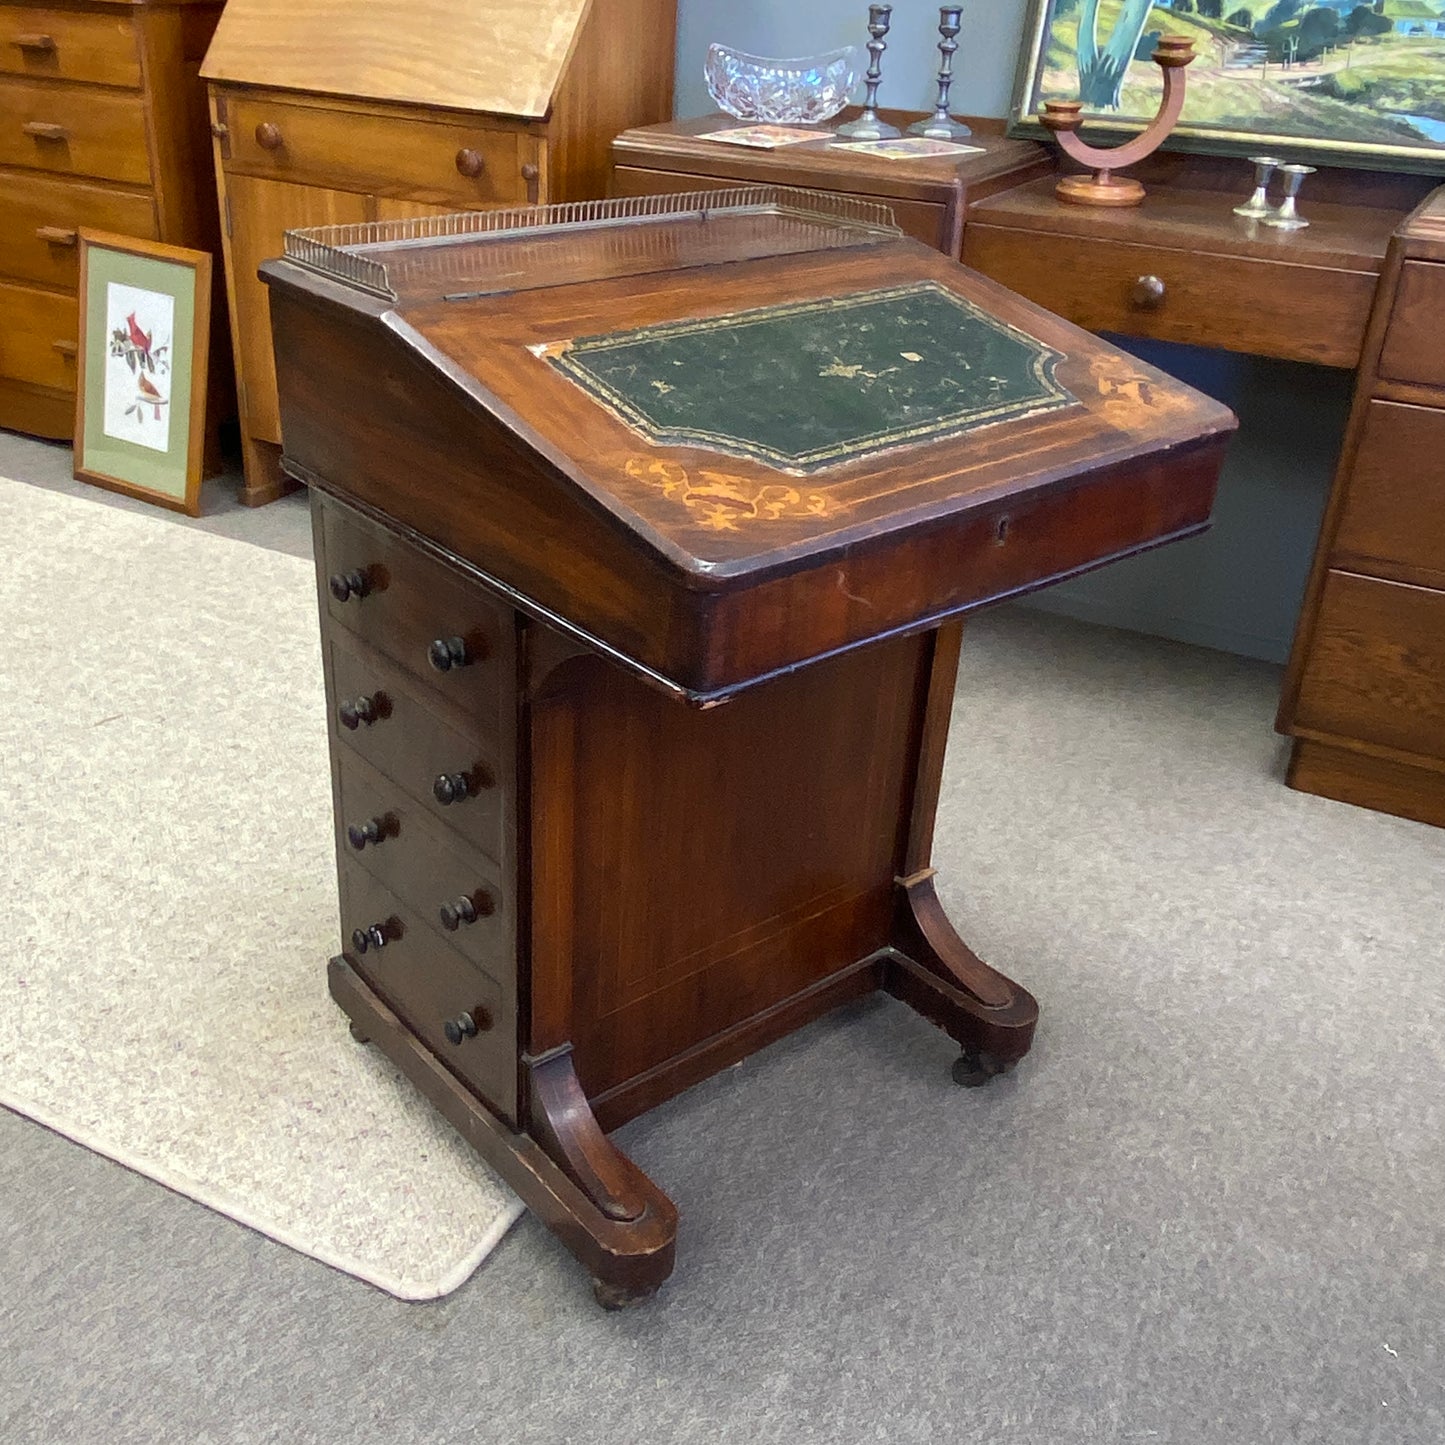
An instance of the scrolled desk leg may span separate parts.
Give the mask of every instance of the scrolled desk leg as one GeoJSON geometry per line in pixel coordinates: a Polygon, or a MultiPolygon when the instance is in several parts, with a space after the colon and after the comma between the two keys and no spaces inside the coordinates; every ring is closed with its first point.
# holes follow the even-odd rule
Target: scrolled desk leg
{"type": "Polygon", "coordinates": [[[956,1083],[974,1088],[1011,1069],[1030,1049],[1038,1015],[1037,1002],[1027,990],[984,963],[958,936],[937,897],[931,868],[897,881],[900,889],[894,933],[895,953],[885,968],[884,988],[938,1025],[961,1045],[962,1055],[952,1070],[956,1083]]]}

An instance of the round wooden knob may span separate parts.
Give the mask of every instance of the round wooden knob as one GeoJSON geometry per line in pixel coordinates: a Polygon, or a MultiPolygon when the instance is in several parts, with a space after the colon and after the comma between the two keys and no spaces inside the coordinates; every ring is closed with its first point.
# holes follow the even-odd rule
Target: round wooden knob
{"type": "Polygon", "coordinates": [[[474,149],[465,147],[458,150],[455,159],[456,168],[462,176],[475,179],[485,171],[485,160],[481,153],[474,149]]]}
{"type": "Polygon", "coordinates": [[[1157,275],[1147,274],[1139,277],[1135,282],[1131,290],[1131,301],[1134,306],[1143,309],[1155,309],[1163,303],[1166,293],[1165,283],[1157,275]]]}
{"type": "Polygon", "coordinates": [[[279,127],[273,123],[264,121],[257,124],[254,135],[257,143],[263,150],[274,151],[280,149],[283,144],[283,137],[279,127]]]}
{"type": "Polygon", "coordinates": [[[454,900],[442,904],[439,909],[440,920],[447,931],[456,931],[462,923],[471,924],[493,912],[494,905],[490,896],[484,889],[473,895],[464,895],[454,900]]]}
{"type": "Polygon", "coordinates": [[[369,726],[380,718],[379,696],[363,695],[352,700],[343,701],[338,707],[337,713],[339,722],[348,730],[355,731],[363,722],[369,726]]]}
{"type": "Polygon", "coordinates": [[[224,139],[230,135],[229,126],[222,122],[217,121],[211,123],[211,133],[215,139],[224,139]]]}
{"type": "Polygon", "coordinates": [[[534,163],[528,162],[521,166],[520,174],[525,181],[532,182],[537,180],[540,174],[538,166],[534,163]]]}
{"type": "Polygon", "coordinates": [[[485,1008],[477,1007],[469,1012],[461,1014],[453,1019],[446,1020],[443,1025],[443,1031],[449,1043],[455,1046],[460,1045],[463,1041],[491,1028],[493,1021],[490,1014],[485,1008]]]}
{"type": "Polygon", "coordinates": [[[375,923],[365,928],[356,928],[350,937],[354,947],[359,954],[364,954],[371,950],[382,950],[390,940],[390,931],[386,923],[375,923]]]}
{"type": "Polygon", "coordinates": [[[441,672],[466,666],[471,660],[464,639],[455,636],[433,640],[428,647],[428,661],[433,668],[441,672]]]}
{"type": "Polygon", "coordinates": [[[436,776],[433,786],[433,793],[437,802],[445,806],[464,801],[471,795],[471,785],[465,773],[444,774],[436,776]]]}
{"type": "Polygon", "coordinates": [[[388,836],[390,831],[388,819],[380,817],[373,817],[362,823],[349,825],[346,830],[349,843],[355,849],[361,852],[368,844],[376,846],[388,836]]]}
{"type": "Polygon", "coordinates": [[[339,602],[344,603],[353,598],[360,599],[368,595],[370,588],[366,575],[361,570],[352,570],[347,572],[334,574],[329,578],[328,586],[333,597],[339,602]]]}

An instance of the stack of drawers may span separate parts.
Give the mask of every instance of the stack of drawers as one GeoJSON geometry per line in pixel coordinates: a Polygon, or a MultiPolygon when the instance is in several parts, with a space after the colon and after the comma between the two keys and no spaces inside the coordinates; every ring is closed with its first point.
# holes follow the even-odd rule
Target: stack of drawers
{"type": "Polygon", "coordinates": [[[215,249],[217,225],[199,64],[222,7],[217,0],[97,0],[48,6],[0,0],[0,377],[0,426],[64,439],[73,435],[78,331],[77,230],[84,227],[204,249],[215,249]]]}
{"type": "Polygon", "coordinates": [[[516,624],[513,612],[445,565],[317,491],[313,504],[331,746],[343,938],[347,941],[346,959],[409,1027],[503,1118],[515,1123],[518,1105],[515,846],[516,624]]]}
{"type": "Polygon", "coordinates": [[[1367,341],[1354,409],[1292,656],[1279,723],[1296,738],[1288,781],[1303,790],[1445,826],[1445,191],[1440,191],[1403,224],[1392,243],[1367,341]]]}

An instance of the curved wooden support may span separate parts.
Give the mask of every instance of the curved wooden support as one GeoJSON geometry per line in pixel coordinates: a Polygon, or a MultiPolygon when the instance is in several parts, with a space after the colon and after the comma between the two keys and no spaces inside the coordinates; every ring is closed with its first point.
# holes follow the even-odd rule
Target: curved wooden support
{"type": "Polygon", "coordinates": [[[1145,193],[1139,182],[1115,176],[1113,172],[1138,163],[1158,149],[1177,123],[1183,108],[1186,90],[1184,68],[1194,60],[1193,42],[1185,36],[1163,36],[1151,59],[1163,70],[1163,96],[1155,117],[1138,136],[1116,148],[1102,148],[1085,143],[1076,133],[1083,120],[1081,101],[1046,101],[1039,121],[1054,133],[1062,150],[1080,164],[1095,169],[1092,177],[1068,176],[1059,181],[1055,193],[1062,199],[1078,204],[1121,206],[1139,204],[1145,193]]]}
{"type": "MultiPolygon", "coordinates": [[[[592,1126],[606,1156],[596,1173],[612,1192],[609,1197],[629,1211],[641,1204],[637,1215],[620,1219],[609,1215],[540,1140],[510,1128],[436,1058],[351,967],[343,955],[331,960],[327,979],[332,996],[360,1032],[386,1054],[591,1273],[599,1303],[610,1309],[640,1302],[653,1294],[673,1270],[678,1214],[672,1201],[592,1126]]],[[[579,1109],[569,1092],[576,1086],[568,1049],[554,1052],[562,1067],[546,1070],[550,1087],[541,1088],[540,1097],[563,1100],[561,1129],[546,1103],[552,1133],[574,1144],[586,1139],[594,1163],[603,1156],[589,1136],[586,1121],[592,1117],[583,1099],[579,1109]]]]}
{"type": "Polygon", "coordinates": [[[958,936],[936,895],[933,869],[899,880],[900,891],[893,942],[899,956],[891,959],[883,980],[886,990],[924,1015],[955,1039],[965,1051],[990,1055],[1006,1066],[1018,1060],[1030,1049],[1038,1016],[1037,1002],[1028,991],[982,961],[958,936]]]}

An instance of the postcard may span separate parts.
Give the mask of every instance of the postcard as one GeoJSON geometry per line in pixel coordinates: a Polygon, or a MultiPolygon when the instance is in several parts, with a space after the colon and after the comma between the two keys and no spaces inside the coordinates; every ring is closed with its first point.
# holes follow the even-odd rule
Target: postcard
{"type": "Polygon", "coordinates": [[[702,134],[697,138],[746,147],[770,149],[815,140],[832,140],[835,133],[828,131],[799,129],[794,127],[768,124],[760,124],[733,128],[702,134]]]}
{"type": "Polygon", "coordinates": [[[929,157],[947,157],[983,153],[987,148],[919,136],[907,136],[895,139],[854,142],[838,142],[833,146],[862,154],[898,159],[929,157]]]}

